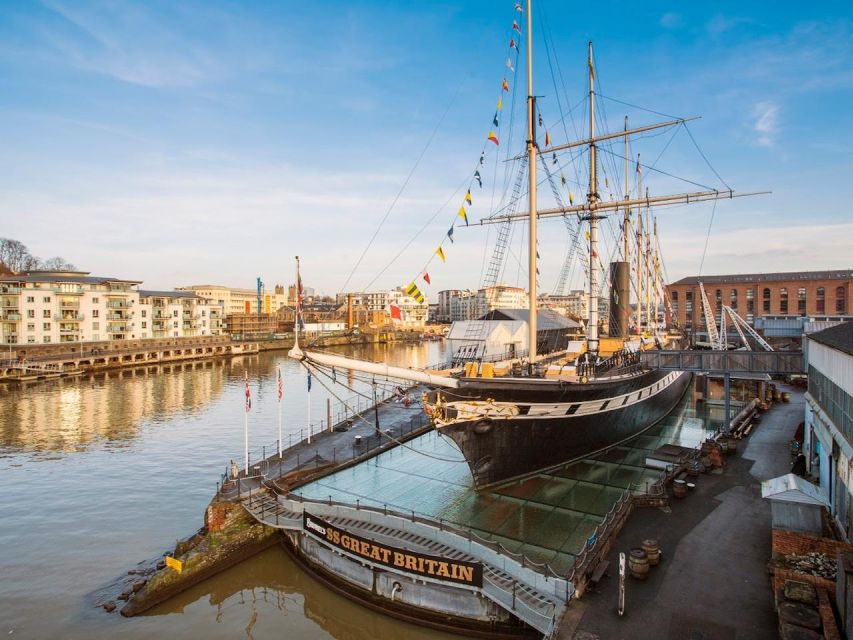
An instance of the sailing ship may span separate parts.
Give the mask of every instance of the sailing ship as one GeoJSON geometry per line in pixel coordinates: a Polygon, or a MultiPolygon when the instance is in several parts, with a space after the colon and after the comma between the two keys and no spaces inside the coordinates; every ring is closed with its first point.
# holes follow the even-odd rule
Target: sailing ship
{"type": "Polygon", "coordinates": [[[653,335],[646,342],[629,336],[631,248],[629,240],[633,211],[746,196],[730,190],[711,190],[666,195],[629,197],[627,183],[623,200],[603,200],[599,194],[597,150],[602,141],[624,138],[626,147],[630,136],[687,122],[679,119],[628,129],[627,120],[623,130],[596,134],[595,70],[592,43],[587,46],[589,138],[578,141],[540,148],[537,139],[537,109],[533,86],[531,1],[526,6],[527,126],[526,154],[528,181],[528,212],[495,214],[481,223],[527,222],[529,291],[528,352],[522,362],[508,362],[482,368],[476,365],[441,371],[419,370],[358,360],[338,355],[300,349],[298,342],[289,355],[311,367],[349,369],[388,379],[399,379],[424,384],[430,389],[423,394],[425,409],[436,429],[454,441],[466,459],[477,489],[555,467],[617,445],[639,435],[667,415],[683,396],[691,380],[690,373],[649,370],[640,365],[639,349],[678,346],[677,340],[657,333],[658,302],[651,303],[649,276],[649,240],[644,251],[639,232],[635,252],[638,289],[636,330],[641,327],[644,296],[647,328],[653,335]],[[588,314],[584,344],[576,353],[537,354],[537,225],[540,220],[560,216],[575,216],[588,226],[588,314]],[[537,156],[586,146],[589,160],[588,194],[583,202],[547,209],[537,209],[537,156]],[[623,259],[610,264],[611,296],[611,319],[606,349],[599,333],[599,224],[607,215],[623,214],[623,259]]]}

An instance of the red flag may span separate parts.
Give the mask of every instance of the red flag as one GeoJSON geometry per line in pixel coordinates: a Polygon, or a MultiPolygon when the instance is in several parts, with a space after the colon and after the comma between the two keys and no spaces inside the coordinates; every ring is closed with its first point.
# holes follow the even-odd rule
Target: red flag
{"type": "Polygon", "coordinates": [[[488,136],[488,140],[492,142],[496,145],[499,145],[499,141],[497,136],[494,131],[490,131],[488,136]]]}
{"type": "Polygon", "coordinates": [[[521,32],[521,30],[517,22],[518,21],[513,21],[512,28],[514,30],[520,34],[521,32]]]}
{"type": "Polygon", "coordinates": [[[280,368],[277,373],[277,389],[278,401],[281,402],[283,395],[283,383],[280,368]]]}
{"type": "Polygon", "coordinates": [[[546,130],[545,137],[545,146],[548,147],[550,146],[550,137],[548,132],[546,130]]]}
{"type": "Polygon", "coordinates": [[[402,316],[401,309],[399,306],[392,304],[389,305],[389,310],[391,318],[397,320],[402,320],[402,316]]]}
{"type": "Polygon", "coordinates": [[[251,409],[251,394],[250,389],[248,384],[248,380],[246,377],[245,384],[245,409],[248,413],[251,409]]]}
{"type": "Polygon", "coordinates": [[[431,284],[431,282],[429,274],[426,272],[423,273],[423,277],[424,281],[428,284],[431,284]]]}
{"type": "Polygon", "coordinates": [[[516,48],[517,50],[517,46],[515,40],[512,38],[510,39],[509,48],[516,48]]]}
{"type": "Polygon", "coordinates": [[[516,2],[515,5],[515,9],[516,11],[523,12],[522,6],[520,2],[516,2]]]}

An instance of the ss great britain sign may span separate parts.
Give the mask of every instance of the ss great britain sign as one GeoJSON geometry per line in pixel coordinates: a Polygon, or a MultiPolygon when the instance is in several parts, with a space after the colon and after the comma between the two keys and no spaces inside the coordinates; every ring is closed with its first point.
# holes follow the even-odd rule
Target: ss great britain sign
{"type": "Polygon", "coordinates": [[[357,536],[340,529],[313,515],[303,512],[303,525],[305,532],[327,544],[375,563],[400,571],[437,580],[481,588],[483,571],[482,564],[457,560],[419,553],[381,544],[371,540],[357,536]]]}

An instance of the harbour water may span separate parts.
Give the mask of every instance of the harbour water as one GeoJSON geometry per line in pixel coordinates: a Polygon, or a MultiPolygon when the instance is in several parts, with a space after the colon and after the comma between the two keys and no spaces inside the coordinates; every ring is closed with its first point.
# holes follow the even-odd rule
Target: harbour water
{"type": "MultiPolygon", "coordinates": [[[[248,375],[253,403],[249,424],[253,460],[273,450],[277,437],[276,367],[281,366],[284,380],[284,438],[303,436],[309,407],[305,372],[282,352],[267,352],[259,355],[181,365],[172,369],[124,370],[89,378],[59,380],[22,387],[0,387],[0,515],[0,633],[17,638],[281,637],[302,638],[450,638],[370,612],[328,591],[293,565],[282,549],[272,549],[197,586],[139,618],[127,619],[102,611],[95,602],[116,596],[108,586],[138,562],[159,556],[202,525],[202,514],[228,461],[243,458],[244,376],[248,375]]],[[[306,493],[345,499],[365,498],[475,527],[477,533],[563,571],[611,503],[626,487],[652,478],[641,462],[645,453],[667,440],[695,447],[710,422],[686,400],[666,421],[628,446],[552,474],[551,480],[538,476],[487,495],[473,493],[466,466],[443,438],[427,433],[420,446],[434,457],[415,454],[412,446],[388,453],[356,469],[341,472],[306,488],[306,493]]],[[[444,343],[370,345],[350,352],[359,357],[420,366],[445,359],[444,343]]],[[[311,411],[316,429],[326,417],[326,389],[316,380],[311,393],[311,411]]],[[[350,381],[368,396],[372,389],[363,381],[350,381]]]]}
{"type": "MultiPolygon", "coordinates": [[[[293,566],[284,552],[275,548],[225,572],[139,618],[125,619],[97,608],[94,603],[107,592],[109,584],[141,561],[158,556],[201,526],[203,512],[229,459],[242,459],[244,407],[244,374],[248,374],[253,403],[250,419],[250,443],[257,457],[262,443],[274,448],[277,435],[276,367],[281,364],[284,381],[284,438],[306,427],[308,397],[305,372],[282,352],[268,352],[255,356],[183,365],[173,369],[123,370],[91,378],[59,380],[22,387],[0,387],[0,566],[0,634],[14,638],[149,638],[153,637],[258,638],[435,638],[450,637],[378,616],[329,592],[293,566]]],[[[422,366],[444,359],[443,343],[360,346],[357,356],[422,366]]],[[[315,382],[311,394],[313,423],[326,417],[326,390],[315,382]]]]}

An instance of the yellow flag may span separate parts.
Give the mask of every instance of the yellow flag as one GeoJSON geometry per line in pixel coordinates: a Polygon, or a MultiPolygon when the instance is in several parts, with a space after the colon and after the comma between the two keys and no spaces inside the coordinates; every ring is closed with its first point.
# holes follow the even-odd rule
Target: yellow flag
{"type": "Polygon", "coordinates": [[[470,205],[472,205],[472,196],[470,190],[468,190],[465,197],[466,202],[470,205]]]}
{"type": "Polygon", "coordinates": [[[414,299],[419,303],[423,303],[424,297],[422,293],[413,281],[405,290],[406,294],[414,299]]]}
{"type": "Polygon", "coordinates": [[[587,241],[590,241],[590,235],[589,231],[585,231],[585,237],[587,241]]]}
{"type": "Polygon", "coordinates": [[[464,220],[466,225],[467,226],[468,226],[468,222],[467,213],[464,207],[465,206],[461,206],[458,212],[458,216],[464,220]]]}
{"type": "Polygon", "coordinates": [[[497,110],[502,110],[502,97],[499,97],[497,104],[497,110]]]}
{"type": "Polygon", "coordinates": [[[176,559],[170,556],[165,557],[166,566],[171,568],[175,570],[179,573],[183,572],[182,571],[182,561],[176,559]]]}
{"type": "Polygon", "coordinates": [[[573,201],[574,199],[573,194],[570,190],[569,192],[569,195],[570,205],[573,205],[573,201]]]}
{"type": "Polygon", "coordinates": [[[443,251],[442,247],[438,247],[436,251],[435,252],[436,254],[444,264],[445,260],[446,261],[445,255],[443,251]]]}

